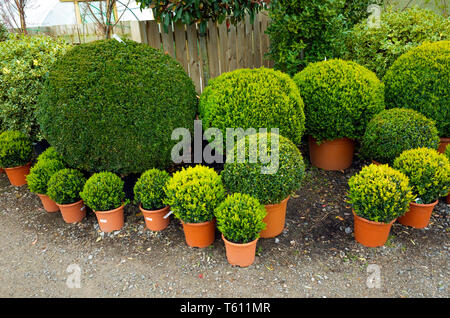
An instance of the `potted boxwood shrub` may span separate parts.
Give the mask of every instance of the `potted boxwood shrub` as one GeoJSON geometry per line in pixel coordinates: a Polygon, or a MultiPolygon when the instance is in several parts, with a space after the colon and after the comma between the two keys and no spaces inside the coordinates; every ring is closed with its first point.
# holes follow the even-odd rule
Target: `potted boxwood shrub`
{"type": "Polygon", "coordinates": [[[295,75],[294,80],[298,86],[305,105],[306,131],[309,136],[309,149],[311,163],[315,166],[327,170],[339,170],[348,168],[352,164],[354,149],[354,140],[362,137],[368,123],[373,116],[384,109],[384,86],[373,72],[353,62],[336,59],[309,64],[303,71],[295,75]]]}
{"type": "Polygon", "coordinates": [[[395,159],[393,167],[402,172],[409,178],[412,186],[413,192],[416,196],[415,201],[410,203],[409,211],[403,216],[398,219],[400,223],[417,228],[425,228],[428,224],[434,207],[438,202],[438,198],[447,194],[450,189],[450,163],[447,157],[433,149],[423,148],[418,148],[405,151],[397,158],[395,159]]]}
{"type": "Polygon", "coordinates": [[[257,242],[261,232],[265,227],[263,220],[266,215],[266,211],[263,205],[260,204],[258,200],[246,194],[235,193],[229,196],[216,208],[215,213],[218,228],[222,234],[222,238],[225,244],[227,259],[230,264],[242,267],[246,267],[250,265],[254,262],[257,242]]]}
{"type": "Polygon", "coordinates": [[[349,202],[352,204],[354,217],[354,231],[355,239],[364,246],[375,247],[384,245],[388,237],[392,225],[398,217],[402,215],[407,211],[409,203],[414,197],[408,178],[402,173],[386,165],[375,165],[364,166],[360,172],[349,179],[349,202]]]}
{"type": "MultiPolygon", "coordinates": [[[[446,149],[445,150],[444,154],[448,159],[450,162],[450,145],[447,145],[446,149]]],[[[446,203],[449,204],[450,204],[450,193],[449,193],[446,198],[446,203]]]]}
{"type": "Polygon", "coordinates": [[[124,206],[126,205],[125,194],[123,189],[124,183],[119,176],[110,172],[100,172],[92,175],[86,182],[80,195],[85,204],[93,210],[96,215],[100,229],[104,232],[110,232],[121,229],[124,224],[124,206]]]}
{"type": "Polygon", "coordinates": [[[86,180],[83,173],[75,169],[66,168],[58,171],[52,176],[48,182],[47,191],[47,195],[56,203],[60,210],[63,218],[66,223],[71,223],[80,222],[86,215],[86,209],[82,199],[81,201],[80,193],[83,189],[86,180]]]}
{"type": "Polygon", "coordinates": [[[302,156],[297,147],[288,139],[280,135],[268,133],[258,133],[241,139],[237,142],[233,150],[233,154],[227,153],[227,161],[221,174],[226,190],[235,193],[245,193],[257,199],[260,203],[264,204],[267,211],[267,215],[263,222],[267,224],[266,229],[261,232],[261,238],[270,238],[278,235],[284,230],[287,203],[291,194],[299,189],[305,174],[305,168],[302,156]],[[272,155],[278,159],[278,163],[272,162],[265,162],[264,158],[259,156],[254,156],[256,151],[265,145],[269,159],[272,155]],[[238,156],[241,149],[245,150],[245,155],[241,160],[238,156]],[[257,160],[252,160],[252,157],[258,157],[257,160]]]}
{"type": "Polygon", "coordinates": [[[0,136],[0,167],[4,168],[11,184],[15,186],[21,186],[26,184],[26,175],[29,174],[33,151],[32,143],[28,136],[19,131],[5,131],[0,136]]]}
{"type": "Polygon", "coordinates": [[[405,109],[393,108],[395,109],[385,110],[375,115],[369,123],[361,142],[361,153],[367,158],[379,163],[392,165],[394,159],[398,157],[403,151],[423,147],[433,149],[437,149],[439,144],[439,136],[434,121],[427,118],[423,115],[411,109],[405,109]]]}
{"type": "Polygon", "coordinates": [[[186,242],[190,247],[207,247],[213,243],[215,236],[214,209],[222,202],[225,197],[225,190],[220,176],[211,168],[200,165],[193,167],[184,168],[180,171],[174,173],[167,183],[165,191],[167,197],[164,202],[171,207],[175,217],[181,220],[183,226],[186,242]]]}
{"type": "Polygon", "coordinates": [[[40,160],[31,168],[30,173],[26,178],[28,185],[30,191],[37,194],[41,201],[45,210],[48,212],[55,212],[59,211],[59,207],[56,204],[47,194],[47,189],[48,183],[50,179],[54,174],[60,170],[65,168],[64,164],[60,161],[55,159],[44,159],[40,160]]]}
{"type": "Polygon", "coordinates": [[[45,159],[54,159],[64,162],[63,159],[62,155],[58,153],[54,147],[51,146],[44,151],[37,157],[37,161],[45,159]]]}
{"type": "Polygon", "coordinates": [[[143,173],[134,186],[134,198],[137,203],[139,203],[139,207],[144,217],[147,228],[153,231],[160,231],[166,228],[169,223],[169,213],[170,207],[166,205],[163,201],[166,200],[166,195],[164,190],[167,182],[170,178],[169,173],[154,168],[143,173]]]}

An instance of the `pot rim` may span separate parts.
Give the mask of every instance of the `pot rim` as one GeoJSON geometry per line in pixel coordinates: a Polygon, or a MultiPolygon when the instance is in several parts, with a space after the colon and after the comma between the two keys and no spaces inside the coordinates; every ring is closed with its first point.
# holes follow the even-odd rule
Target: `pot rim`
{"type": "Polygon", "coordinates": [[[290,199],[290,195],[287,196],[289,197],[287,197],[278,203],[270,204],[263,205],[266,206],[264,207],[270,206],[268,207],[280,205],[286,201],[290,199]]]}
{"type": "Polygon", "coordinates": [[[122,205],[119,207],[111,210],[103,211],[96,211],[94,210],[95,213],[104,214],[108,214],[116,212],[119,210],[123,209],[125,205],[124,203],[123,205],[122,205]]]}
{"type": "Polygon", "coordinates": [[[8,170],[12,170],[21,168],[31,165],[32,162],[31,161],[26,164],[20,166],[10,167],[6,168],[8,167],[3,167],[3,168],[6,172],[7,168],[8,170]]]}
{"type": "Polygon", "coordinates": [[[428,204],[420,204],[413,201],[410,202],[410,206],[411,205],[419,207],[429,207],[437,205],[439,200],[437,200],[433,202],[428,204]]]}
{"type": "Polygon", "coordinates": [[[60,207],[71,207],[77,205],[81,202],[83,202],[83,201],[81,198],[80,200],[74,203],[66,204],[61,204],[55,203],[60,207]]]}
{"type": "Polygon", "coordinates": [[[440,137],[441,142],[449,142],[450,144],[450,137],[440,137]]]}
{"type": "Polygon", "coordinates": [[[180,219],[181,223],[185,225],[194,226],[201,226],[205,225],[209,223],[215,223],[215,218],[212,219],[212,220],[204,222],[198,223],[191,223],[187,222],[187,223],[180,219]]]}
{"type": "Polygon", "coordinates": [[[232,246],[240,247],[244,247],[249,246],[256,244],[259,239],[259,237],[252,241],[247,243],[235,243],[228,240],[224,237],[223,232],[221,235],[224,242],[232,246]]]}
{"type": "MultiPolygon", "coordinates": [[[[355,141],[356,140],[346,137],[339,137],[341,138],[337,138],[330,140],[323,140],[320,145],[325,144],[323,143],[338,142],[336,143],[342,142],[346,142],[344,143],[350,142],[354,143],[355,141]]],[[[317,139],[310,135],[308,135],[309,137],[311,142],[317,143],[317,139]]]]}
{"type": "Polygon", "coordinates": [[[398,219],[396,218],[388,223],[379,222],[368,220],[364,218],[359,216],[352,210],[354,216],[366,223],[376,225],[391,225],[398,219]]]}
{"type": "Polygon", "coordinates": [[[154,214],[163,212],[169,208],[171,207],[168,205],[167,205],[161,209],[155,210],[147,210],[143,208],[141,202],[139,205],[139,208],[142,212],[154,214]]]}

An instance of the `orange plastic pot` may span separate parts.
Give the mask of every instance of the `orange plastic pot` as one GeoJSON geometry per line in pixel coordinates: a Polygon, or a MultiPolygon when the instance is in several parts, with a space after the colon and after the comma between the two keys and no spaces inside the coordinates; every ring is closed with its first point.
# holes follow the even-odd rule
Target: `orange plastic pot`
{"type": "Polygon", "coordinates": [[[100,229],[104,232],[110,232],[122,229],[124,222],[124,206],[122,206],[113,210],[105,211],[94,211],[96,215],[100,229]]]}
{"type": "Polygon", "coordinates": [[[287,203],[290,197],[288,197],[279,203],[275,204],[265,205],[265,207],[267,214],[263,221],[266,225],[265,229],[260,232],[260,237],[265,238],[271,238],[281,234],[285,226],[285,220],[287,205],[287,203]]]}
{"type": "Polygon", "coordinates": [[[258,239],[248,243],[240,244],[235,243],[228,241],[222,234],[222,238],[225,244],[226,254],[228,262],[232,265],[240,266],[241,267],[245,267],[249,266],[253,263],[255,259],[256,247],[258,239]]]}
{"type": "Polygon", "coordinates": [[[79,201],[72,204],[57,204],[60,209],[63,218],[66,223],[74,223],[79,222],[86,217],[86,208],[83,201],[81,200],[79,201]]]}
{"type": "Polygon", "coordinates": [[[5,171],[11,184],[11,185],[18,186],[22,186],[26,184],[27,183],[26,178],[30,171],[30,168],[31,162],[27,164],[22,166],[21,166],[9,168],[4,168],[5,171]]]}
{"type": "Polygon", "coordinates": [[[310,160],[312,165],[325,170],[341,170],[346,169],[351,166],[353,159],[355,143],[353,140],[346,138],[341,138],[329,141],[324,141],[319,145],[314,137],[309,136],[309,146],[310,160]]]}
{"type": "Polygon", "coordinates": [[[51,199],[47,195],[41,194],[37,194],[41,201],[43,206],[46,211],[51,213],[60,211],[59,210],[59,208],[57,204],[51,199]]]}
{"type": "Polygon", "coordinates": [[[438,200],[430,204],[420,204],[413,202],[410,203],[409,209],[406,214],[398,218],[398,220],[401,224],[409,226],[420,229],[428,226],[431,216],[432,212],[434,208],[437,205],[438,201],[438,200]]]}
{"type": "Polygon", "coordinates": [[[185,237],[186,242],[188,246],[193,247],[203,248],[209,246],[214,242],[215,238],[215,224],[214,220],[200,223],[185,223],[182,221],[185,237]]]}
{"type": "Polygon", "coordinates": [[[353,211],[354,219],[354,233],[356,241],[367,247],[376,247],[383,246],[386,242],[388,238],[392,225],[395,221],[395,219],[389,223],[384,223],[371,221],[358,216],[353,211]]]}
{"type": "Polygon", "coordinates": [[[169,218],[164,216],[166,216],[169,212],[171,207],[167,206],[162,209],[156,210],[147,210],[143,209],[141,205],[139,207],[144,217],[145,223],[147,228],[152,231],[161,231],[165,229],[169,224],[169,218]]]}
{"type": "Polygon", "coordinates": [[[440,138],[440,142],[438,150],[439,151],[437,152],[444,153],[447,146],[448,145],[450,144],[450,138],[440,138]]]}

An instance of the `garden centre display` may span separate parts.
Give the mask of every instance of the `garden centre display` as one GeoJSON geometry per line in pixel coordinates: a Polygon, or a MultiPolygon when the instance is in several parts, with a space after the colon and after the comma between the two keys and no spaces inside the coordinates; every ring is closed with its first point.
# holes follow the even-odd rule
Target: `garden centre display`
{"type": "Polygon", "coordinates": [[[15,186],[22,186],[26,184],[26,177],[30,171],[30,167],[33,154],[33,150],[31,140],[23,133],[19,131],[4,131],[0,136],[0,165],[5,171],[11,184],[15,186]]]}

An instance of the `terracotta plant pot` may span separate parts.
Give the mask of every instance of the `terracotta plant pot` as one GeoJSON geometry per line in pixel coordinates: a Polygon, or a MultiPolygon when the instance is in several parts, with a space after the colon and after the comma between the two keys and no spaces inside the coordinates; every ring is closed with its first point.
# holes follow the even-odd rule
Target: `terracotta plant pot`
{"type": "Polygon", "coordinates": [[[367,247],[376,247],[383,246],[386,242],[388,238],[392,225],[395,221],[395,219],[389,223],[374,222],[360,217],[353,212],[354,216],[354,233],[356,241],[367,247]]]}
{"type": "Polygon", "coordinates": [[[4,169],[2,168],[0,168],[0,174],[4,173],[4,169]]]}
{"type": "Polygon", "coordinates": [[[313,137],[309,136],[309,151],[311,164],[316,167],[326,170],[341,170],[346,169],[351,166],[353,159],[355,143],[353,140],[346,138],[341,138],[330,141],[324,141],[319,146],[313,137]]]}
{"type": "Polygon", "coordinates": [[[141,205],[139,207],[144,217],[145,222],[148,229],[152,231],[161,231],[165,229],[169,224],[169,218],[164,216],[166,216],[169,212],[171,207],[167,206],[162,209],[156,210],[147,210],[143,209],[141,205]]]}
{"type": "Polygon", "coordinates": [[[100,229],[104,232],[110,232],[122,229],[124,222],[124,206],[119,207],[113,210],[105,211],[94,211],[96,215],[100,229]]]}
{"type": "Polygon", "coordinates": [[[86,217],[86,208],[83,201],[81,200],[77,202],[72,204],[65,204],[63,205],[57,204],[60,209],[63,218],[66,223],[74,223],[79,222],[86,217]]]}
{"type": "Polygon", "coordinates": [[[40,199],[45,210],[50,213],[57,212],[59,211],[59,208],[57,204],[51,199],[46,195],[42,194],[37,194],[40,199]]]}
{"type": "Polygon", "coordinates": [[[287,205],[287,203],[290,197],[288,197],[279,203],[275,204],[265,205],[266,210],[267,214],[263,221],[266,225],[266,229],[262,230],[259,237],[263,238],[272,238],[282,233],[285,226],[285,220],[287,205]]]}
{"type": "Polygon", "coordinates": [[[431,216],[432,212],[434,208],[437,205],[438,201],[438,200],[430,204],[420,204],[413,202],[410,203],[409,209],[406,214],[398,218],[398,220],[401,224],[409,226],[420,229],[428,226],[431,216]]]}
{"type": "Polygon", "coordinates": [[[239,244],[231,242],[225,239],[225,238],[222,234],[222,238],[225,244],[226,254],[228,262],[232,265],[236,265],[242,267],[246,267],[252,265],[255,259],[256,246],[258,239],[248,243],[243,244],[239,244]]]}
{"type": "Polygon", "coordinates": [[[11,185],[16,186],[22,186],[26,184],[27,183],[26,178],[30,171],[30,167],[31,163],[28,163],[28,164],[21,166],[9,168],[4,168],[5,171],[8,177],[11,184],[11,185]]]}
{"type": "Polygon", "coordinates": [[[437,152],[444,153],[447,146],[448,145],[450,144],[450,138],[440,138],[440,142],[438,150],[439,151],[437,152]]]}
{"type": "Polygon", "coordinates": [[[185,223],[182,221],[185,237],[186,242],[188,246],[193,247],[197,247],[202,248],[206,247],[210,245],[214,242],[215,238],[215,220],[199,223],[185,223]]]}

